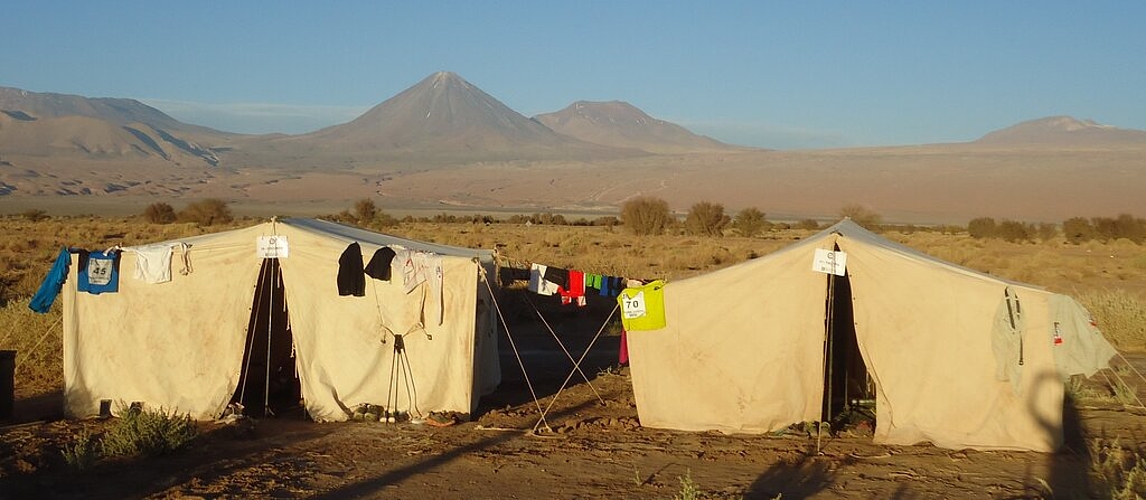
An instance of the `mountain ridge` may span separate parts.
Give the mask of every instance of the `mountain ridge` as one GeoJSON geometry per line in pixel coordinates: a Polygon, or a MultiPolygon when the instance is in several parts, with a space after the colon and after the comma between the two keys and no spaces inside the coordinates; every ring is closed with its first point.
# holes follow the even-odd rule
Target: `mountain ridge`
{"type": "Polygon", "coordinates": [[[696,134],[677,124],[654,118],[627,102],[614,100],[604,102],[576,101],[560,111],[537,115],[533,118],[556,132],[588,142],[616,147],[634,148],[654,153],[676,153],[702,151],[715,151],[747,148],[726,144],[706,136],[696,134]]]}
{"type": "Polygon", "coordinates": [[[210,197],[245,203],[279,204],[286,209],[368,198],[382,200],[383,206],[460,210],[569,210],[612,211],[635,195],[659,196],[681,210],[698,201],[717,201],[731,208],[755,206],[771,213],[823,216],[848,203],[865,205],[895,221],[932,222],[987,215],[1041,220],[1122,212],[1146,213],[1146,205],[1136,187],[1146,184],[1146,169],[1141,160],[1146,152],[1146,133],[1063,116],[1036,119],[988,133],[977,141],[916,146],[787,151],[764,150],[724,144],[648,114],[624,101],[577,101],[559,111],[526,118],[456,74],[439,71],[348,122],[305,134],[240,135],[184,124],[135,100],[42,94],[6,89],[0,109],[0,197],[6,200],[72,200],[81,206],[91,199],[118,199],[127,204],[210,197]]]}
{"type": "Polygon", "coordinates": [[[348,148],[404,154],[470,154],[487,159],[491,156],[503,159],[578,157],[586,155],[625,156],[635,152],[592,144],[557,133],[540,123],[523,116],[454,73],[444,71],[433,74],[372,108],[353,120],[309,133],[289,137],[281,142],[308,143],[315,149],[348,148]]]}
{"type": "Polygon", "coordinates": [[[1102,124],[1090,119],[1080,119],[1064,115],[1056,115],[1024,121],[1004,128],[989,132],[972,143],[983,145],[1078,145],[1146,143],[1146,131],[1120,128],[1102,124]]]}

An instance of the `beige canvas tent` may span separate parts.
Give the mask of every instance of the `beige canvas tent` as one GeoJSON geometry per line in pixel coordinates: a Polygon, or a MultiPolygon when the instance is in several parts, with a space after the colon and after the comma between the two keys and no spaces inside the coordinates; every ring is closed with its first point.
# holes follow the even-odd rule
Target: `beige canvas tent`
{"type": "Polygon", "coordinates": [[[163,243],[174,247],[170,282],[154,284],[132,278],[139,247],[121,252],[119,292],[95,295],[77,291],[75,256],[63,292],[66,413],[76,418],[99,413],[102,400],[122,404],[137,402],[189,414],[196,419],[216,418],[239,396],[257,413],[277,388],[291,387],[304,402],[306,412],[317,421],[345,421],[356,406],[365,402],[408,410],[473,412],[481,395],[492,391],[500,381],[495,328],[485,276],[492,278],[495,264],[492,253],[401,239],[320,220],[288,219],[242,229],[163,243]],[[356,241],[365,263],[382,247],[430,252],[441,256],[442,289],[431,291],[429,281],[407,292],[399,276],[386,281],[365,277],[364,296],[340,295],[336,281],[342,254],[356,241]],[[434,293],[440,292],[441,309],[439,318],[434,293]],[[400,351],[393,334],[404,336],[400,351]]]}
{"type": "Polygon", "coordinates": [[[667,284],[664,290],[666,329],[631,332],[628,336],[633,385],[641,425],[692,431],[715,430],[732,433],[767,433],[801,422],[828,421],[847,406],[874,403],[876,417],[875,442],[893,444],[931,443],[948,448],[1056,450],[1063,440],[1064,379],[1074,374],[1092,375],[1116,353],[1093,325],[1087,312],[1072,298],[987,275],[933,258],[869,232],[847,219],[803,241],[769,255],[708,274],[667,284]]]}

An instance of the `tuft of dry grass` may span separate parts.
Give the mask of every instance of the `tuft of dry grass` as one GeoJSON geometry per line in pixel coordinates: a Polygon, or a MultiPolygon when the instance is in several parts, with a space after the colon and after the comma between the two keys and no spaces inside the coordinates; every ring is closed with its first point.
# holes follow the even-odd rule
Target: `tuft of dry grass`
{"type": "Polygon", "coordinates": [[[34,294],[44,276],[62,247],[72,247],[103,250],[118,245],[128,246],[173,239],[252,225],[254,221],[247,219],[234,221],[229,224],[210,227],[200,227],[194,223],[156,224],[145,222],[142,217],[112,218],[86,217],[48,217],[31,221],[23,217],[8,216],[0,218],[0,299],[0,305],[21,297],[29,297],[34,294]]]}
{"type": "Polygon", "coordinates": [[[61,307],[58,300],[47,314],[38,314],[28,308],[30,298],[24,298],[16,301],[12,301],[0,308],[0,349],[16,351],[15,369],[16,393],[18,398],[30,397],[49,393],[63,387],[61,307]]]}
{"type": "Polygon", "coordinates": [[[1091,290],[1080,293],[1076,298],[1092,313],[1105,337],[1120,350],[1141,352],[1146,350],[1146,304],[1137,296],[1123,289],[1114,288],[1103,290],[1091,290]]]}
{"type": "Polygon", "coordinates": [[[1098,478],[1097,489],[1101,497],[1122,500],[1129,500],[1146,498],[1146,450],[1143,450],[1141,444],[1129,447],[1122,444],[1120,438],[1116,437],[1112,439],[1097,439],[1089,442],[1092,470],[1098,478]]]}

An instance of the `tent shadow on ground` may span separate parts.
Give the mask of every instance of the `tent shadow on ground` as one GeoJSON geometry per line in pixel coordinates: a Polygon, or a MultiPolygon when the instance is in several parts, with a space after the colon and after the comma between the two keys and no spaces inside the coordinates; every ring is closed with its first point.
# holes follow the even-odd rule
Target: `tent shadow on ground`
{"type": "Polygon", "coordinates": [[[841,461],[831,458],[818,456],[814,444],[808,444],[806,449],[796,459],[783,459],[771,466],[757,478],[745,493],[745,498],[754,499],[793,498],[805,498],[828,488],[834,483],[836,475],[834,469],[851,464],[854,460],[848,457],[841,461]]]}
{"type": "MultiPolygon", "coordinates": [[[[370,497],[390,485],[396,484],[411,477],[429,472],[446,464],[470,454],[483,450],[514,439],[526,437],[525,430],[521,433],[509,433],[501,432],[473,443],[451,449],[449,452],[433,456],[407,466],[388,471],[382,475],[357,482],[329,492],[312,497],[321,500],[329,500],[370,497]]],[[[551,415],[555,418],[573,414],[594,404],[594,401],[587,401],[575,406],[560,410],[551,415]]]]}
{"type": "MultiPolygon", "coordinates": [[[[579,374],[570,375],[574,365],[538,316],[534,308],[541,313],[574,360],[578,360],[589,349],[579,366],[591,384],[599,370],[616,365],[620,338],[602,335],[589,347],[598,330],[609,315],[615,302],[612,298],[590,297],[586,308],[556,304],[556,297],[529,297],[530,291],[512,290],[502,294],[501,306],[508,322],[509,336],[514,337],[511,344],[503,327],[499,331],[499,352],[502,368],[502,384],[492,393],[482,397],[477,415],[472,416],[473,421],[489,410],[508,406],[533,408],[533,400],[522,373],[522,364],[539,401],[552,397],[561,389],[561,384],[568,378],[567,389],[587,383],[579,374]]],[[[527,435],[523,433],[499,433],[470,444],[454,448],[449,451],[315,497],[321,499],[359,498],[375,494],[388,486],[417,475],[426,473],[465,456],[527,435]]],[[[576,405],[555,410],[545,417],[553,421],[596,405],[596,400],[589,399],[576,405]]]]}
{"type": "MultiPolygon", "coordinates": [[[[1090,479],[1089,470],[1093,458],[1089,448],[1090,432],[1083,426],[1076,402],[1069,392],[1064,394],[1062,421],[1062,431],[1065,445],[1058,451],[1048,455],[1049,466],[1047,468],[1049,475],[1046,482],[1051,491],[1031,491],[1036,495],[1047,495],[1064,498],[1086,497],[1091,493],[1093,486],[1090,479]]],[[[1038,480],[1029,476],[1027,484],[1038,484],[1038,480]]]]}
{"type": "Polygon", "coordinates": [[[273,431],[264,437],[254,437],[244,427],[223,426],[198,436],[182,451],[165,457],[142,457],[127,459],[108,459],[83,470],[72,469],[64,463],[62,456],[51,457],[55,464],[33,473],[0,478],[0,498],[143,498],[160,492],[174,485],[197,479],[207,482],[267,462],[277,455],[281,446],[288,444],[295,446],[318,440],[330,432],[335,431],[333,427],[314,425],[298,431],[273,431]],[[226,446],[222,455],[220,447],[203,444],[221,440],[241,442],[238,446],[226,446]],[[109,480],[114,481],[115,488],[107,488],[109,480]]]}
{"type": "Polygon", "coordinates": [[[6,426],[43,420],[55,420],[63,418],[63,390],[57,390],[48,393],[17,399],[13,402],[13,410],[12,419],[0,421],[0,426],[6,426]]]}
{"type": "MultiPolygon", "coordinates": [[[[1115,466],[1111,457],[1106,455],[1116,447],[1121,448],[1126,455],[1136,456],[1140,460],[1146,458],[1146,437],[1142,434],[1145,424],[1140,424],[1128,430],[1130,435],[1115,434],[1111,435],[1106,425],[1098,422],[1106,415],[1127,412],[1123,407],[1108,407],[1088,410],[1085,418],[1077,402],[1068,390],[1064,395],[1062,430],[1065,444],[1058,452],[1048,455],[1046,468],[1049,476],[1043,489],[1033,488],[1030,494],[1060,498],[1109,498],[1117,495],[1112,489],[1123,485],[1107,483],[1126,478],[1102,477],[1103,474],[1124,474],[1126,463],[1115,466]],[[1084,418],[1093,420],[1088,424],[1083,422],[1084,418]]],[[[1028,473],[1027,484],[1039,484],[1040,478],[1036,474],[1028,473]]],[[[1055,378],[1052,382],[1062,383],[1055,378]]]]}

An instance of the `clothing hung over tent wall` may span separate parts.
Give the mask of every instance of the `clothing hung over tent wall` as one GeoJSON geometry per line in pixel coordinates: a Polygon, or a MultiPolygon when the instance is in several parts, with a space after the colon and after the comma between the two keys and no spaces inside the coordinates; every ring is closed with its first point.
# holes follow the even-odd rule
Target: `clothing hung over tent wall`
{"type": "MultiPolygon", "coordinates": [[[[282,285],[281,294],[294,351],[300,393],[308,416],[317,421],[348,420],[355,405],[386,402],[393,353],[391,331],[400,334],[419,322],[426,335],[407,336],[405,344],[412,375],[418,382],[417,406],[426,411],[473,412],[481,395],[491,392],[500,381],[495,318],[489,313],[490,290],[482,281],[484,275],[497,276],[493,253],[403,239],[315,219],[287,219],[240,229],[164,243],[175,247],[173,262],[194,254],[194,272],[172,273],[170,282],[155,284],[133,279],[120,279],[118,293],[78,293],[74,255],[63,286],[65,412],[72,417],[97,415],[101,400],[133,401],[186,413],[199,420],[218,417],[240,388],[250,329],[261,324],[251,318],[265,258],[259,252],[261,243],[278,238],[289,242],[289,253],[275,258],[282,285]],[[357,275],[365,276],[362,261],[386,246],[441,256],[440,321],[421,321],[430,284],[420,285],[409,293],[400,280],[374,280],[358,294],[341,295],[340,259],[357,260],[357,275]],[[359,245],[358,256],[346,250],[353,244],[359,245]]],[[[135,267],[137,254],[128,247],[118,256],[124,270],[135,267]]],[[[270,370],[282,367],[272,359],[270,370]]]]}
{"type": "MultiPolygon", "coordinates": [[[[1089,314],[1072,298],[977,272],[931,257],[869,232],[847,219],[805,240],[768,255],[707,274],[669,283],[664,287],[665,329],[627,332],[635,401],[642,426],[694,431],[766,434],[800,422],[823,421],[831,398],[848,397],[828,388],[829,356],[846,357],[849,349],[828,350],[829,290],[841,294],[842,288],[826,286],[831,275],[816,267],[816,252],[846,253],[846,277],[850,302],[850,325],[836,324],[854,330],[855,350],[866,374],[850,378],[872,381],[876,411],[875,442],[893,444],[931,443],[948,448],[1055,450],[1063,443],[1064,380],[1075,374],[1089,375],[1104,367],[1116,352],[1095,328],[1088,327],[1089,314]],[[1021,305],[1021,319],[997,334],[998,310],[1021,305]],[[994,339],[1001,334],[1003,346],[996,350],[994,339]]],[[[834,383],[850,384],[846,377],[834,383]]]]}

